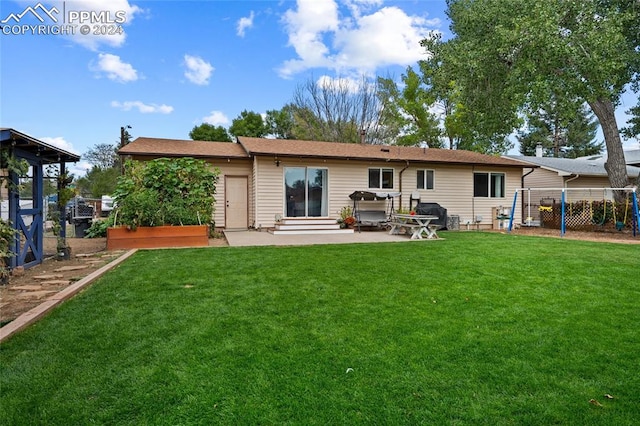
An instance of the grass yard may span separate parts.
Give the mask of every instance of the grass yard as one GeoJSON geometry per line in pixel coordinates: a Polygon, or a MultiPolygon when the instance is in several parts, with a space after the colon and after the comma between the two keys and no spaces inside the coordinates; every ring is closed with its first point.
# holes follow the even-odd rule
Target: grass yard
{"type": "Polygon", "coordinates": [[[444,241],[290,247],[218,248],[150,251],[140,252],[40,322],[9,340],[0,349],[0,425],[132,424],[302,424],[306,425],[387,424],[519,424],[632,425],[640,419],[640,246],[473,232],[443,233],[444,241]]]}

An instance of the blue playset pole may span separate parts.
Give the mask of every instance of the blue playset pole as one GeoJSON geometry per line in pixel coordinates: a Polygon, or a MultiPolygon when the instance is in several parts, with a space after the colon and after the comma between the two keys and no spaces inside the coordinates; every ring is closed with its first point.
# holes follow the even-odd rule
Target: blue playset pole
{"type": "Polygon", "coordinates": [[[508,232],[511,232],[513,224],[514,217],[516,204],[518,194],[518,190],[516,189],[514,196],[510,217],[508,229],[508,232]]]}
{"type": "Polygon", "coordinates": [[[561,195],[561,236],[562,238],[565,234],[566,229],[565,214],[565,190],[563,187],[561,195]]]}

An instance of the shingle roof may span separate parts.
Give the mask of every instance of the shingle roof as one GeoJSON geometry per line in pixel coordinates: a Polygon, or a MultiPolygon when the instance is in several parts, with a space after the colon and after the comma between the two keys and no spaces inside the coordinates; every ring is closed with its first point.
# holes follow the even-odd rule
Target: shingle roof
{"type": "Polygon", "coordinates": [[[264,155],[304,157],[314,157],[344,159],[378,160],[393,161],[414,161],[436,163],[476,164],[503,166],[526,167],[526,165],[514,160],[496,156],[487,155],[469,151],[397,146],[375,145],[295,140],[269,139],[245,137],[238,137],[239,142],[247,151],[251,155],[264,155]]]}
{"type": "Polygon", "coordinates": [[[187,156],[199,158],[221,157],[226,158],[248,158],[247,152],[238,143],[184,140],[139,137],[119,150],[119,154],[124,155],[169,156],[167,157],[183,156],[187,156]]]}
{"type": "Polygon", "coordinates": [[[270,155],[284,157],[297,157],[320,158],[401,161],[456,164],[469,164],[499,166],[526,167],[524,163],[511,159],[468,151],[396,146],[353,144],[329,142],[238,137],[239,143],[215,142],[140,137],[119,150],[120,155],[169,156],[188,156],[204,158],[216,157],[231,158],[247,158],[257,155],[270,155]]]}
{"type": "MultiPolygon", "coordinates": [[[[548,157],[524,156],[506,156],[506,157],[519,160],[549,170],[556,172],[561,175],[601,176],[608,176],[603,160],[572,159],[548,157]]],[[[639,167],[627,166],[627,172],[629,177],[637,177],[640,171],[639,167]]]]}

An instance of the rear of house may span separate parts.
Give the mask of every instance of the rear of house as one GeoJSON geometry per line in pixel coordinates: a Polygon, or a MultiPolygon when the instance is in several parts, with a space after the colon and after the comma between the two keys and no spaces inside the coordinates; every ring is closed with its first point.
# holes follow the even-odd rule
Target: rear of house
{"type": "MultiPolygon", "coordinates": [[[[323,218],[338,219],[342,207],[354,205],[349,197],[354,191],[397,192],[402,195],[393,200],[395,209],[407,209],[419,202],[437,203],[447,209],[448,216],[457,216],[461,226],[470,226],[488,229],[494,227],[496,210],[509,208],[515,190],[520,187],[523,164],[514,160],[465,151],[424,148],[238,137],[238,143],[186,141],[140,137],[120,150],[120,155],[139,160],[176,156],[188,156],[204,159],[220,170],[220,180],[217,187],[215,221],[217,227],[229,229],[272,228],[282,218],[323,218]]],[[[369,210],[388,210],[390,201],[372,201],[360,206],[369,210]]]]}

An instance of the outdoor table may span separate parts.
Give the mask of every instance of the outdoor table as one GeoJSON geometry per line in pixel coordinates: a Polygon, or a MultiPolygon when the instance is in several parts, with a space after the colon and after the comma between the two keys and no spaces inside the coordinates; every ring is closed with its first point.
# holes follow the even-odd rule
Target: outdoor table
{"type": "Polygon", "coordinates": [[[390,223],[391,227],[390,234],[395,235],[399,234],[404,229],[408,234],[411,230],[411,239],[422,239],[425,234],[427,239],[435,239],[439,238],[436,232],[437,227],[433,226],[430,226],[430,221],[439,219],[437,216],[427,215],[392,214],[390,223]]]}

